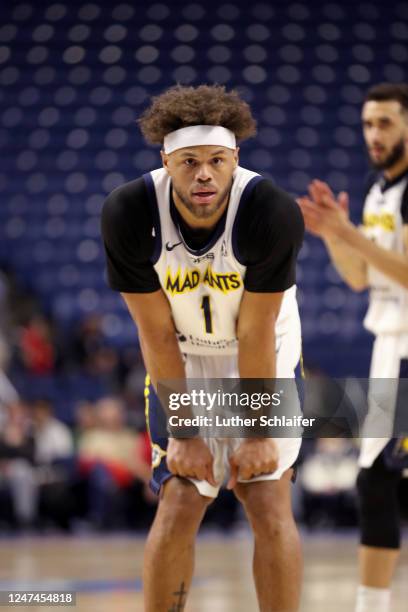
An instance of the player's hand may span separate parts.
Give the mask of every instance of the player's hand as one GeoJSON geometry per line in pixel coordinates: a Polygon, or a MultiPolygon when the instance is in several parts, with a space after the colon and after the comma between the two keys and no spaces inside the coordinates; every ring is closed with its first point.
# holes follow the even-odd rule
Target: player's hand
{"type": "Polygon", "coordinates": [[[277,446],[274,440],[270,438],[247,438],[241,442],[239,446],[229,458],[230,468],[230,478],[227,485],[227,489],[233,489],[236,485],[239,479],[247,480],[257,475],[272,473],[277,469],[279,457],[277,446]]]}
{"type": "Polygon", "coordinates": [[[322,181],[314,180],[309,186],[309,197],[302,197],[297,200],[302,212],[307,230],[314,235],[323,239],[339,238],[342,231],[349,222],[349,198],[347,192],[341,192],[337,199],[328,185],[322,181]]]}
{"type": "Polygon", "coordinates": [[[170,438],[168,443],[167,454],[167,465],[169,470],[177,476],[194,478],[198,480],[207,480],[213,486],[217,486],[213,472],[213,457],[207,445],[201,438],[185,439],[180,439],[170,438]]]}

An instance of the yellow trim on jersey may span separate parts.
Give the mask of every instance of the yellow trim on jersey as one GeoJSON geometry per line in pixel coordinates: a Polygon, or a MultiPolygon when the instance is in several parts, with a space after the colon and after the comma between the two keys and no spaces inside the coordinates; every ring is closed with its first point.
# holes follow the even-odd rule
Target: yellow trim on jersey
{"type": "Polygon", "coordinates": [[[300,371],[302,379],[306,379],[306,376],[304,368],[304,362],[303,353],[301,349],[300,360],[300,371]]]}
{"type": "Polygon", "coordinates": [[[153,443],[151,434],[149,418],[150,412],[150,386],[151,382],[150,375],[146,372],[145,381],[144,393],[145,403],[145,413],[146,425],[150,443],[151,449],[151,467],[155,468],[159,466],[163,457],[168,453],[157,444],[153,443]]]}
{"type": "Polygon", "coordinates": [[[145,380],[144,394],[145,402],[145,417],[147,430],[151,446],[152,446],[152,441],[150,429],[149,417],[150,403],[149,399],[150,395],[150,384],[151,382],[150,377],[148,373],[146,373],[145,380]]]}

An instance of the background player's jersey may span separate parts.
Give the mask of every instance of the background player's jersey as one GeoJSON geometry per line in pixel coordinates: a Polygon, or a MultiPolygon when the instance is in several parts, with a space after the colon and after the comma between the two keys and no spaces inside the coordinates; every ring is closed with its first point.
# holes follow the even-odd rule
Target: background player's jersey
{"type": "MultiPolygon", "coordinates": [[[[363,217],[363,227],[365,235],[376,242],[382,248],[404,254],[403,229],[404,223],[407,224],[405,207],[403,214],[404,194],[407,195],[408,183],[408,172],[401,179],[391,184],[384,189],[384,183],[383,179],[376,181],[369,191],[365,201],[363,217]]],[[[368,279],[370,290],[370,303],[364,322],[365,327],[370,331],[375,334],[408,332],[408,291],[371,266],[368,266],[368,279]]]]}
{"type": "MultiPolygon", "coordinates": [[[[239,261],[235,241],[234,228],[239,207],[250,194],[257,183],[264,179],[255,173],[239,167],[235,173],[224,225],[215,234],[209,244],[197,251],[190,249],[171,215],[170,206],[170,196],[171,184],[169,174],[163,169],[155,170],[143,177],[156,203],[159,220],[160,236],[156,236],[156,242],[159,246],[154,263],[154,268],[160,281],[161,286],[169,301],[178,336],[181,351],[188,354],[236,354],[238,347],[236,332],[239,310],[243,292],[246,266],[239,261]]],[[[296,323],[298,316],[295,285],[286,291],[276,328],[277,336],[284,334],[291,322],[296,323]]]]}

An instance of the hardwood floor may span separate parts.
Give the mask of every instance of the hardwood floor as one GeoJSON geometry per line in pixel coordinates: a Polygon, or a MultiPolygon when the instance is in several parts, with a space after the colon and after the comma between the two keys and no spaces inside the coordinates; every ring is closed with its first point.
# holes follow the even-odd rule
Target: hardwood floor
{"type": "MultiPolygon", "coordinates": [[[[118,535],[103,537],[54,537],[22,539],[4,538],[0,540],[0,590],[21,589],[50,590],[73,590],[77,592],[77,606],[65,609],[80,612],[143,612],[140,575],[142,562],[143,537],[118,535]]],[[[243,532],[232,538],[211,534],[198,538],[195,579],[185,612],[257,612],[257,607],[251,572],[252,541],[249,533],[243,532]]],[[[356,585],[356,535],[339,536],[318,534],[304,536],[305,573],[301,612],[352,612],[356,585]]],[[[404,550],[395,582],[393,612],[406,612],[408,597],[408,551],[404,550]]],[[[29,612],[51,612],[60,608],[31,606],[17,608],[29,612]]]]}

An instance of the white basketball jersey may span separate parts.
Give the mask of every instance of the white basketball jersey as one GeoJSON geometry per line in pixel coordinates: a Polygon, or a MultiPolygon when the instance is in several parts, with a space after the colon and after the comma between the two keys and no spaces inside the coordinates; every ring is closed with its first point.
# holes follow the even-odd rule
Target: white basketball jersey
{"type": "MultiPolygon", "coordinates": [[[[158,169],[144,175],[150,198],[156,208],[156,226],[160,235],[156,237],[154,267],[157,273],[163,290],[169,300],[181,350],[185,354],[207,355],[216,354],[232,355],[237,353],[238,345],[236,332],[240,305],[243,293],[246,267],[237,260],[234,253],[235,241],[234,221],[240,204],[250,195],[255,184],[263,178],[257,174],[239,167],[235,171],[224,227],[216,233],[208,245],[204,249],[193,251],[185,243],[179,229],[173,221],[170,210],[170,200],[171,180],[165,169],[158,169]]],[[[290,324],[291,318],[297,322],[298,314],[296,298],[296,287],[292,286],[285,294],[276,328],[276,336],[283,334],[290,324]]]]}
{"type": "MultiPolygon", "coordinates": [[[[408,182],[408,178],[405,178],[381,192],[381,182],[377,181],[371,188],[366,198],[363,216],[363,226],[364,234],[382,248],[404,254],[403,229],[403,221],[401,213],[402,198],[408,182]]],[[[408,332],[408,291],[371,266],[368,266],[368,281],[370,289],[370,298],[369,307],[363,325],[370,331],[376,335],[380,334],[408,332]]]]}

